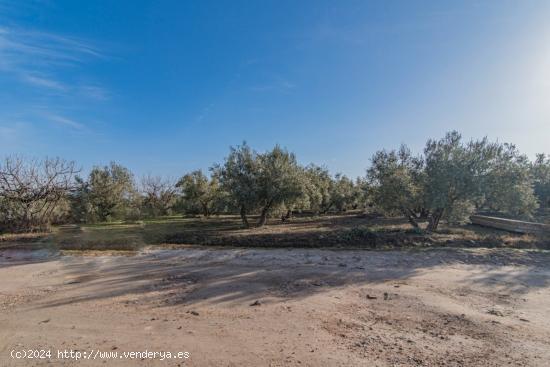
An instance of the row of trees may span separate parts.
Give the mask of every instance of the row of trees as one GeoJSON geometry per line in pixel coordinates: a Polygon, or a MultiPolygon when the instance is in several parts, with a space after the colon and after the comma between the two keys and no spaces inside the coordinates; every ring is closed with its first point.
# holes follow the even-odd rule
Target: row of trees
{"type": "Polygon", "coordinates": [[[258,225],[263,226],[269,217],[280,213],[284,219],[288,219],[295,210],[307,210],[318,214],[327,212],[331,209],[341,211],[364,204],[366,200],[364,187],[341,175],[331,176],[326,169],[313,165],[303,167],[299,165],[294,155],[278,146],[267,152],[260,154],[251,149],[246,143],[231,150],[224,163],[212,166],[210,178],[200,170],[194,171],[183,176],[175,184],[161,178],[148,176],[142,179],[141,185],[136,185],[130,171],[123,167],[114,163],[109,166],[101,168],[97,167],[92,170],[87,180],[76,177],[76,187],[69,197],[71,204],[71,213],[73,220],[91,222],[125,218],[151,217],[179,213],[203,214],[206,218],[213,214],[228,213],[239,213],[245,226],[249,226],[249,214],[259,213],[258,225]]]}
{"type": "Polygon", "coordinates": [[[366,192],[360,180],[354,182],[345,176],[337,174],[333,178],[325,168],[313,165],[303,167],[298,164],[295,155],[276,145],[272,150],[262,154],[257,153],[244,143],[243,145],[232,149],[222,165],[215,165],[212,169],[212,181],[219,182],[218,187],[223,194],[229,207],[237,209],[245,226],[249,226],[248,215],[253,212],[259,212],[258,225],[263,226],[266,222],[268,217],[274,213],[283,214],[283,220],[289,218],[294,210],[309,211],[318,214],[323,214],[332,209],[339,211],[344,211],[350,208],[356,208],[366,203],[366,192]]]}
{"type": "Polygon", "coordinates": [[[429,140],[422,154],[416,156],[404,145],[395,150],[381,150],[374,154],[365,177],[352,180],[343,175],[331,175],[326,168],[314,165],[303,166],[298,163],[294,154],[278,146],[260,154],[246,144],[232,148],[223,163],[212,166],[209,176],[200,170],[188,173],[175,182],[147,175],[138,184],[129,169],[115,163],[102,167],[94,167],[86,177],[79,176],[75,163],[59,159],[27,160],[17,157],[7,157],[0,165],[0,229],[11,231],[41,229],[53,222],[100,222],[123,219],[135,219],[182,213],[201,214],[208,218],[211,214],[238,213],[245,227],[250,226],[250,214],[258,215],[257,225],[264,225],[270,217],[290,218],[294,212],[306,211],[313,214],[322,214],[332,211],[338,212],[370,206],[388,215],[404,215],[415,228],[424,220],[428,221],[428,230],[436,230],[441,219],[451,222],[462,222],[474,211],[485,210],[517,217],[530,217],[539,205],[550,206],[550,158],[541,153],[532,163],[512,145],[494,142],[484,139],[465,142],[457,132],[450,132],[441,140],[429,140]]]}
{"type": "Polygon", "coordinates": [[[436,230],[442,217],[451,222],[462,222],[475,210],[484,210],[506,214],[515,217],[530,217],[540,204],[549,205],[550,171],[550,161],[541,154],[533,164],[512,145],[488,141],[487,138],[465,142],[457,132],[450,132],[442,140],[428,140],[422,155],[416,156],[404,145],[397,150],[377,152],[372,159],[372,164],[367,173],[373,203],[385,212],[402,213],[414,227],[418,227],[418,221],[425,218],[429,221],[428,230],[436,230]]]}

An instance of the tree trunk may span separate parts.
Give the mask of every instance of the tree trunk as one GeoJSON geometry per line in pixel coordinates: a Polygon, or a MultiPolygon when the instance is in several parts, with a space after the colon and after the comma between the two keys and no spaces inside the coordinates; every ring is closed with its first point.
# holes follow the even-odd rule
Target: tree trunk
{"type": "Polygon", "coordinates": [[[282,216],[281,217],[281,221],[284,222],[292,217],[292,210],[288,209],[290,210],[287,210],[286,214],[282,216]]]}
{"type": "Polygon", "coordinates": [[[208,209],[208,205],[203,203],[202,205],[203,213],[204,217],[207,218],[210,216],[210,213],[208,209]]]}
{"type": "Polygon", "coordinates": [[[428,218],[430,213],[428,209],[424,208],[422,208],[420,212],[420,219],[424,219],[424,220],[428,218]]]}
{"type": "Polygon", "coordinates": [[[405,216],[408,220],[411,225],[415,228],[417,228],[419,227],[418,223],[416,219],[416,215],[410,210],[403,210],[403,212],[405,216]]]}
{"type": "Polygon", "coordinates": [[[328,213],[328,212],[333,205],[333,203],[329,203],[329,204],[325,209],[320,212],[320,214],[324,215],[324,214],[328,213]]]}
{"type": "Polygon", "coordinates": [[[260,227],[266,224],[267,222],[267,215],[268,215],[271,204],[271,202],[267,203],[262,209],[258,223],[258,227],[259,225],[260,227]]]}
{"type": "Polygon", "coordinates": [[[440,220],[444,212],[444,209],[439,208],[441,209],[436,209],[432,215],[429,219],[429,223],[427,229],[429,231],[433,232],[437,230],[440,220]]]}
{"type": "Polygon", "coordinates": [[[261,212],[260,217],[258,222],[258,226],[261,227],[267,223],[267,211],[264,207],[261,212]]]}
{"type": "Polygon", "coordinates": [[[246,209],[244,205],[242,205],[240,210],[240,214],[243,224],[245,228],[249,228],[250,226],[247,217],[246,209]]]}

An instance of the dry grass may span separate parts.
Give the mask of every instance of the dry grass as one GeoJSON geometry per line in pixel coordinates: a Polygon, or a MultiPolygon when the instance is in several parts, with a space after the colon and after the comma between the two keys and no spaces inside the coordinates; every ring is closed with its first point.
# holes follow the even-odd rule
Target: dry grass
{"type": "Polygon", "coordinates": [[[335,247],[384,249],[388,248],[445,246],[450,247],[506,247],[529,248],[550,248],[549,240],[531,235],[522,235],[470,225],[460,226],[442,226],[437,233],[427,233],[423,229],[415,230],[402,218],[371,218],[353,213],[343,215],[331,215],[315,217],[296,217],[284,223],[278,220],[272,220],[269,225],[259,228],[243,229],[238,216],[220,216],[207,219],[199,218],[168,217],[129,223],[123,222],[88,225],[70,225],[57,227],[49,234],[37,233],[0,236],[0,246],[5,247],[19,245],[48,246],[71,251],[125,251],[134,252],[146,246],[163,246],[172,247],[192,245],[207,245],[261,247],[335,247]]]}

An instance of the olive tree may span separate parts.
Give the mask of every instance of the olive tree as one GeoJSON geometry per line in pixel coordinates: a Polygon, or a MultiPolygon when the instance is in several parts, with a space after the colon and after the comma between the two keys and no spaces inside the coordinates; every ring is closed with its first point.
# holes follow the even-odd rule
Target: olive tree
{"type": "Polygon", "coordinates": [[[225,159],[223,165],[215,165],[212,169],[215,175],[219,177],[221,186],[228,194],[233,203],[238,209],[244,226],[249,228],[248,214],[259,206],[259,184],[258,175],[260,162],[259,161],[258,154],[245,143],[240,146],[231,147],[229,155],[225,159]]]}
{"type": "Polygon", "coordinates": [[[133,175],[128,169],[118,164],[111,162],[109,166],[99,167],[94,167],[90,173],[87,180],[80,178],[77,179],[78,186],[73,198],[73,209],[76,217],[81,216],[82,220],[91,222],[98,221],[108,221],[119,218],[124,218],[135,214],[138,209],[139,199],[135,185],[133,175]]]}
{"type": "Polygon", "coordinates": [[[515,214],[530,215],[536,207],[528,171],[526,158],[520,155],[512,145],[489,142],[486,137],[480,140],[473,140],[463,144],[461,136],[458,132],[449,132],[442,140],[429,140],[424,151],[425,167],[425,175],[424,188],[425,200],[431,212],[430,222],[428,226],[428,230],[436,230],[442,217],[446,217],[448,221],[463,221],[474,211],[477,203],[492,207],[498,210],[515,214]]]}
{"type": "Polygon", "coordinates": [[[357,197],[357,191],[354,183],[351,179],[344,175],[340,174],[336,174],[334,178],[331,182],[329,190],[330,200],[328,207],[326,207],[324,213],[328,212],[329,209],[334,208],[339,212],[347,211],[346,210],[355,206],[357,197]]]}
{"type": "Polygon", "coordinates": [[[223,165],[218,165],[213,168],[214,173],[220,180],[222,187],[228,194],[233,203],[239,208],[242,221],[245,227],[249,227],[248,214],[256,210],[260,211],[258,225],[262,227],[273,210],[285,205],[290,206],[303,194],[303,179],[302,170],[298,164],[295,155],[276,145],[271,151],[259,154],[252,149],[244,142],[243,145],[231,149],[230,153],[223,165]]]}
{"type": "Polygon", "coordinates": [[[304,168],[303,176],[304,178],[303,188],[304,192],[304,206],[316,214],[322,213],[328,211],[332,205],[331,202],[331,192],[332,178],[329,172],[326,168],[311,164],[304,168]]]}
{"type": "Polygon", "coordinates": [[[218,211],[223,205],[223,196],[224,196],[219,183],[219,179],[214,175],[209,179],[201,170],[197,170],[183,176],[176,184],[176,187],[180,189],[182,194],[183,203],[186,211],[191,212],[199,212],[207,218],[214,212],[218,211]]]}
{"type": "Polygon", "coordinates": [[[517,217],[530,217],[538,205],[533,186],[533,182],[530,170],[530,163],[527,157],[519,153],[515,146],[510,144],[499,144],[490,158],[488,170],[483,181],[484,206],[492,210],[508,214],[517,217]]]}
{"type": "Polygon", "coordinates": [[[534,186],[534,191],[539,203],[543,207],[550,207],[550,155],[548,156],[544,154],[537,154],[535,161],[531,164],[531,175],[533,180],[534,186]]]}
{"type": "Polygon", "coordinates": [[[369,191],[373,202],[378,208],[387,213],[398,213],[404,215],[413,227],[418,227],[418,217],[423,210],[424,206],[423,199],[423,160],[419,157],[414,157],[407,146],[403,145],[399,149],[390,151],[382,150],[375,153],[371,160],[371,165],[367,172],[367,177],[369,184],[369,191]]]}
{"type": "Polygon", "coordinates": [[[256,186],[258,203],[261,209],[258,225],[263,226],[266,222],[271,210],[276,207],[287,203],[291,203],[302,195],[302,179],[301,170],[297,162],[294,154],[276,145],[272,150],[258,156],[257,184],[256,186]]]}
{"type": "Polygon", "coordinates": [[[424,189],[427,205],[430,209],[431,215],[428,230],[436,231],[442,217],[446,216],[450,221],[460,221],[466,218],[474,209],[473,202],[482,200],[483,176],[489,167],[489,163],[492,152],[495,148],[485,139],[478,141],[473,141],[463,144],[461,135],[454,131],[447,134],[442,140],[429,140],[424,151],[426,165],[425,170],[425,184],[424,189]]]}

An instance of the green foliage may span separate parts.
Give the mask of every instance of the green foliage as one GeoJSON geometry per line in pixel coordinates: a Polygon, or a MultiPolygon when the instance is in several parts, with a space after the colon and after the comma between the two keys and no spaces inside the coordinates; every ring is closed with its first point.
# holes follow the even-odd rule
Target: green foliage
{"type": "Polygon", "coordinates": [[[297,163],[295,155],[276,145],[272,150],[258,156],[257,186],[256,184],[258,203],[261,209],[259,225],[265,224],[268,216],[272,210],[278,206],[286,204],[290,206],[303,195],[303,179],[302,171],[297,163]]]}
{"type": "Polygon", "coordinates": [[[332,178],[326,168],[311,164],[304,168],[303,174],[304,178],[303,183],[303,194],[302,209],[310,210],[317,214],[327,211],[331,205],[331,195],[332,178]]]}
{"type": "Polygon", "coordinates": [[[226,205],[226,195],[221,189],[218,178],[214,175],[210,180],[201,170],[197,170],[185,175],[176,183],[176,187],[180,189],[182,193],[182,200],[184,211],[188,213],[200,213],[208,218],[212,213],[216,213],[224,210],[226,205]]]}
{"type": "Polygon", "coordinates": [[[391,214],[398,213],[406,216],[413,226],[417,226],[416,217],[415,213],[419,208],[423,207],[423,186],[424,176],[422,159],[417,157],[412,156],[411,151],[403,144],[398,151],[393,150],[391,151],[382,150],[375,153],[372,158],[371,165],[367,172],[372,199],[377,208],[387,213],[391,214]]]}
{"type": "Polygon", "coordinates": [[[215,165],[212,169],[214,173],[219,179],[222,187],[227,193],[234,206],[239,208],[242,221],[245,226],[249,226],[247,216],[249,212],[254,210],[258,207],[260,199],[259,198],[258,175],[260,162],[257,153],[252,150],[245,142],[244,144],[235,148],[231,147],[230,152],[223,165],[215,165]]]}
{"type": "Polygon", "coordinates": [[[331,183],[329,190],[330,196],[330,201],[332,205],[338,212],[342,212],[354,207],[357,203],[356,204],[357,196],[357,192],[353,181],[346,176],[345,175],[337,174],[334,179],[331,183]]]}
{"type": "Polygon", "coordinates": [[[544,154],[538,154],[535,160],[531,166],[531,175],[533,179],[534,185],[534,191],[537,198],[541,206],[546,207],[550,207],[550,155],[548,156],[544,154]]]}
{"type": "Polygon", "coordinates": [[[424,190],[426,202],[432,213],[429,229],[436,230],[440,217],[446,217],[449,221],[462,222],[474,211],[475,206],[487,206],[500,211],[513,214],[529,216],[536,207],[528,171],[527,159],[519,154],[513,145],[488,142],[486,138],[464,144],[458,132],[450,132],[442,140],[429,140],[424,151],[426,164],[425,169],[425,183],[424,190]]]}
{"type": "Polygon", "coordinates": [[[141,204],[141,199],[136,189],[132,173],[126,168],[111,161],[110,166],[100,167],[94,167],[90,173],[87,181],[77,177],[77,188],[73,197],[73,214],[79,221],[92,222],[100,222],[139,217],[139,212],[141,204]]]}
{"type": "Polygon", "coordinates": [[[255,152],[245,143],[237,148],[232,148],[229,155],[222,166],[215,166],[213,170],[216,176],[220,178],[220,183],[231,199],[239,209],[244,226],[248,226],[247,214],[256,209],[260,209],[259,225],[263,225],[272,211],[283,205],[290,207],[302,197],[304,192],[304,181],[302,171],[296,160],[295,156],[277,145],[271,151],[261,154],[255,152]]]}
{"type": "Polygon", "coordinates": [[[504,213],[516,217],[522,217],[529,218],[538,206],[534,193],[529,160],[525,155],[521,155],[514,145],[507,144],[503,144],[498,146],[489,162],[489,168],[483,181],[484,205],[492,210],[504,213]]]}
{"type": "Polygon", "coordinates": [[[437,229],[440,218],[444,216],[454,221],[462,221],[470,214],[463,208],[470,207],[466,202],[482,201],[483,176],[487,170],[494,146],[490,145],[486,139],[479,141],[472,141],[467,144],[463,144],[459,133],[455,131],[446,134],[442,140],[429,140],[424,151],[425,159],[425,182],[424,189],[426,204],[431,211],[433,216],[429,226],[431,230],[437,229]],[[455,205],[459,202],[463,204],[455,205]]]}
{"type": "Polygon", "coordinates": [[[265,224],[268,218],[279,214],[284,221],[295,211],[310,211],[317,215],[333,211],[338,212],[365,207],[367,203],[390,215],[405,215],[414,228],[419,228],[419,220],[428,219],[428,230],[436,230],[441,218],[451,223],[464,223],[475,210],[488,210],[516,217],[530,217],[539,205],[550,206],[550,158],[541,153],[532,163],[512,145],[488,141],[486,138],[464,142],[460,134],[454,131],[447,133],[443,139],[428,141],[421,156],[414,156],[404,144],[397,150],[380,150],[373,155],[366,177],[353,180],[341,174],[332,176],[326,168],[314,165],[300,166],[294,154],[278,146],[264,153],[257,153],[245,143],[231,149],[223,164],[213,166],[210,178],[199,170],[186,174],[175,184],[157,177],[146,176],[141,182],[140,191],[136,188],[132,172],[116,163],[103,167],[94,167],[86,179],[75,177],[74,163],[57,159],[27,162],[17,158],[8,158],[0,167],[0,228],[30,228],[66,220],[69,206],[72,219],[78,222],[99,222],[166,216],[180,209],[188,213],[200,213],[207,217],[214,213],[228,213],[238,211],[246,227],[249,214],[259,214],[259,225],[265,224]]]}
{"type": "Polygon", "coordinates": [[[464,223],[476,209],[486,208],[513,216],[530,216],[537,207],[532,185],[529,162],[527,158],[519,153],[513,145],[489,142],[486,138],[465,143],[457,132],[449,132],[442,140],[428,140],[422,157],[413,157],[409,149],[404,145],[397,151],[379,151],[374,154],[371,166],[367,172],[371,197],[377,208],[387,213],[400,213],[406,216],[414,227],[418,227],[418,219],[424,216],[429,218],[428,230],[436,230],[441,218],[445,218],[449,223],[464,223]]]}

